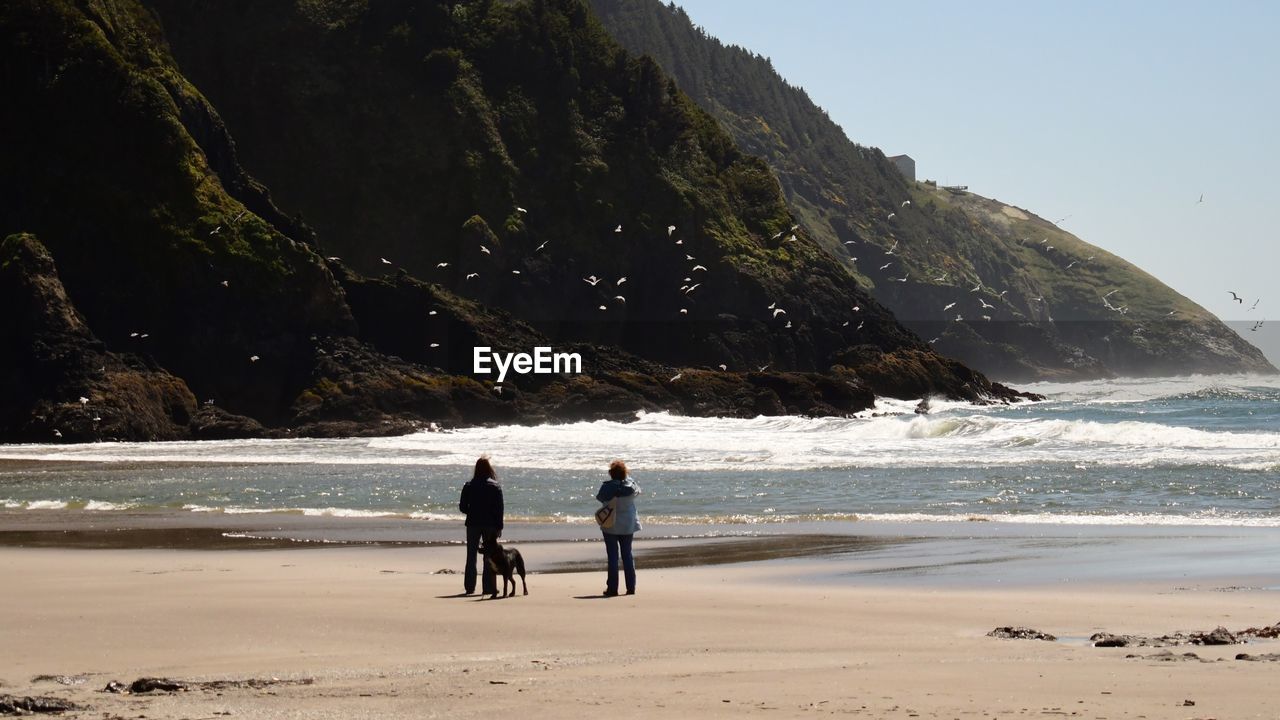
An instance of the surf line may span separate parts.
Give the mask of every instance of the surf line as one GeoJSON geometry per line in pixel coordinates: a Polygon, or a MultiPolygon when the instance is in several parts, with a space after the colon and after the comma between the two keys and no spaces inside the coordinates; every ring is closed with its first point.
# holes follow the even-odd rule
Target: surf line
{"type": "Polygon", "coordinates": [[[503,382],[508,372],[513,371],[517,374],[582,374],[582,359],[579,353],[554,352],[551,347],[538,346],[533,349],[533,353],[495,353],[490,346],[478,346],[473,348],[473,373],[479,375],[490,375],[495,367],[498,373],[497,382],[503,382]]]}

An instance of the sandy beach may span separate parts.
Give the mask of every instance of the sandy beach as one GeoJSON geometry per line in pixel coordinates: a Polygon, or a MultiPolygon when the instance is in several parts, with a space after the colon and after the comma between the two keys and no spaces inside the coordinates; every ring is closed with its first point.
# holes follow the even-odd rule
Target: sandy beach
{"type": "Polygon", "coordinates": [[[1270,625],[1280,619],[1280,594],[1261,587],[1178,581],[1104,582],[1011,586],[993,583],[847,581],[839,576],[862,561],[857,554],[810,554],[783,560],[702,565],[716,543],[639,541],[640,578],[637,596],[602,599],[603,575],[602,561],[599,543],[562,541],[524,544],[531,568],[529,595],[496,600],[461,597],[459,576],[461,549],[454,546],[383,546],[280,550],[0,548],[1,694],[55,696],[81,704],[83,718],[350,717],[793,717],[830,714],[881,717],[1061,716],[1095,718],[1273,718],[1280,714],[1274,683],[1280,663],[1235,660],[1236,654],[1280,652],[1276,641],[1212,647],[1094,648],[1085,639],[1094,632],[1150,634],[1270,625]],[[119,695],[100,692],[112,680],[129,683],[145,676],[189,681],[250,680],[263,682],[155,694],[119,695]],[[1024,625],[1060,636],[1057,642],[993,639],[985,633],[1004,625],[1024,625]],[[1161,652],[1194,652],[1198,659],[1158,659],[1161,652]]]}

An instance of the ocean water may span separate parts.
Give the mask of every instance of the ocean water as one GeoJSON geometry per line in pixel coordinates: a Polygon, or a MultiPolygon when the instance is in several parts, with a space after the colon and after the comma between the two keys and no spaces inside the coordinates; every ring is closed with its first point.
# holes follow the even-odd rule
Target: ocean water
{"type": "Polygon", "coordinates": [[[536,522],[588,523],[609,460],[623,457],[643,489],[642,512],[650,522],[678,524],[807,522],[827,520],[958,521],[1120,525],[1280,526],[1280,377],[1213,376],[1023,386],[1048,397],[1046,402],[986,407],[935,401],[930,415],[915,415],[915,402],[884,401],[862,418],[707,419],[648,413],[632,423],[598,422],[535,427],[478,428],[391,438],[0,446],[0,507],[16,512],[285,513],[339,517],[457,518],[457,495],[477,456],[490,455],[504,485],[508,519],[536,522]]]}

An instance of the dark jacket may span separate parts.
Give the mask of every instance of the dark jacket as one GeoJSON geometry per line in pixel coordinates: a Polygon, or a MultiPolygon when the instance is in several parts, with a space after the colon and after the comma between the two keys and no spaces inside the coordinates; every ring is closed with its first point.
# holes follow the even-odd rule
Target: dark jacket
{"type": "Polygon", "coordinates": [[[465,526],[470,527],[492,528],[501,531],[503,527],[504,503],[501,485],[495,480],[487,478],[473,478],[462,487],[459,509],[466,517],[465,526]]]}

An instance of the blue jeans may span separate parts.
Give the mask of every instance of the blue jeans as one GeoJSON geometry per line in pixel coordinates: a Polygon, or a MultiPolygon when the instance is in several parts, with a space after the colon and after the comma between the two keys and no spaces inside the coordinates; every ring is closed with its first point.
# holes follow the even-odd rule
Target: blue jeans
{"type": "MultiPolygon", "coordinates": [[[[471,527],[466,527],[467,545],[467,552],[464,573],[464,591],[469,594],[475,591],[477,572],[477,556],[481,539],[485,531],[496,532],[495,528],[471,527]]],[[[482,580],[482,594],[490,595],[496,593],[496,576],[489,564],[482,561],[483,565],[482,580]]]]}
{"type": "Polygon", "coordinates": [[[633,534],[621,535],[612,534],[605,532],[603,536],[608,560],[608,570],[606,592],[612,594],[618,592],[618,581],[619,559],[620,553],[625,579],[627,593],[635,593],[636,577],[634,559],[632,551],[633,534]]]}

